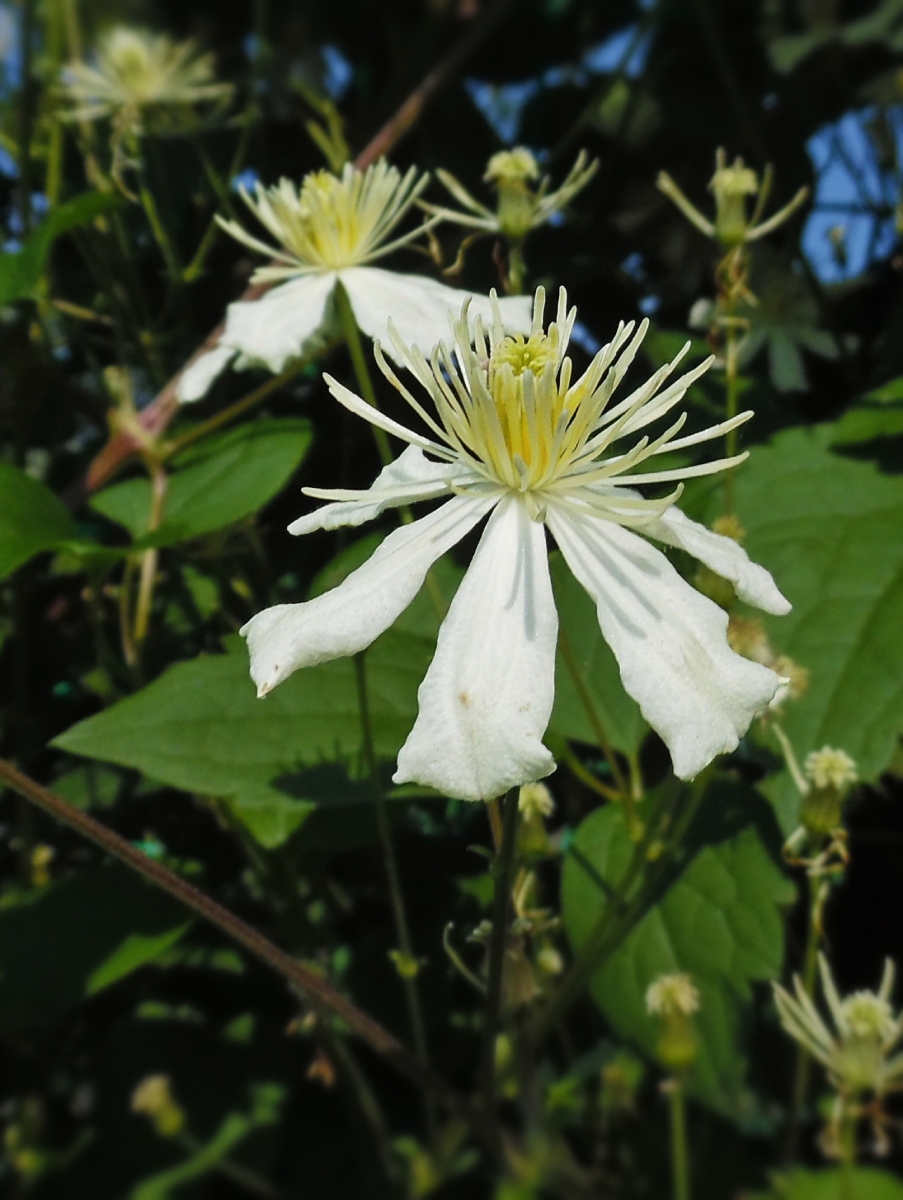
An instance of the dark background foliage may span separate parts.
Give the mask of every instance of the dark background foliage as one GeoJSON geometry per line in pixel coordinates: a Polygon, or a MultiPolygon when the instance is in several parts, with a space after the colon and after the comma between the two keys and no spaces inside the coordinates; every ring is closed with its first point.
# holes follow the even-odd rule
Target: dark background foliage
{"type": "MultiPolygon", "coordinates": [[[[618,321],[650,316],[662,355],[686,336],[691,307],[714,292],[715,249],[654,186],[665,169],[705,212],[716,147],[775,170],[773,208],[807,185],[813,198],[755,257],[761,347],[745,368],[744,404],[756,410],[744,444],[764,444],[782,429],[840,419],[876,389],[891,385],[846,457],[890,477],[900,471],[903,294],[899,243],[903,120],[903,8],[893,0],[517,0],[391,154],[399,167],[446,168],[488,201],[482,176],[488,156],[505,145],[529,145],[557,183],[582,148],[601,161],[598,174],[561,220],[534,233],[526,248],[530,284],[566,285],[580,318],[578,358],[607,338],[618,321]]],[[[418,1098],[368,1051],[324,1049],[285,984],[172,906],[7,792],[0,803],[0,1113],[8,1128],[0,1189],[10,1196],[120,1198],[193,1155],[129,1109],[133,1090],[146,1075],[169,1074],[198,1151],[236,1121],[236,1151],[181,1183],[149,1185],[140,1195],[362,1197],[419,1194],[402,1147],[386,1170],[391,1137],[423,1135],[418,1098]],[[35,846],[53,847],[48,883],[35,874],[35,846]],[[98,984],[96,972],[114,957],[120,981],[98,984]],[[367,1124],[369,1094],[377,1094],[383,1115],[367,1124]],[[269,1109],[255,1088],[277,1091],[269,1109]]],[[[152,771],[94,764],[49,744],[71,726],[158,679],[167,667],[211,653],[263,604],[299,598],[344,542],[321,537],[297,543],[283,529],[300,511],[299,485],[334,486],[337,443],[344,437],[347,477],[363,487],[379,468],[373,445],[325,401],[317,367],[266,400],[264,420],[310,418],[315,433],[303,466],[258,513],[165,552],[151,635],[138,672],[125,669],[109,627],[116,579],[43,554],[4,581],[0,617],[0,743],[6,755],[142,845],[330,976],[388,1026],[405,1036],[401,984],[387,956],[395,941],[370,807],[331,804],[348,779],[300,772],[294,795],[325,797],[324,807],[296,836],[268,849],[221,799],[159,783],[152,771]]],[[[108,437],[106,367],[129,365],[139,407],[148,403],[240,295],[255,264],[239,244],[220,236],[197,283],[172,297],[139,208],[123,205],[128,255],[87,224],[55,242],[45,287],[0,309],[0,433],[4,463],[29,470],[71,503],[77,537],[123,547],[124,530],[79,500],[81,480],[108,437]],[[78,320],[72,304],[99,313],[101,321],[78,320]]],[[[359,152],[435,64],[485,16],[486,0],[305,0],[231,4],[104,1],[79,6],[86,40],[113,20],[197,38],[237,90],[232,110],[202,137],[206,154],[225,178],[245,124],[250,124],[243,166],[266,184],[322,167],[322,155],[305,131],[312,93],[336,104],[352,154],[359,152]]],[[[465,1088],[476,1044],[477,1000],[441,953],[442,927],[454,920],[459,941],[480,918],[484,862],[471,848],[488,841],[483,810],[435,798],[395,804],[395,835],[422,971],[423,998],[436,1065],[465,1088]]],[[[830,905],[828,936],[842,987],[874,987],[885,955],[903,960],[900,887],[903,841],[899,788],[892,774],[859,796],[851,821],[852,866],[830,905]]],[[[762,987],[751,1048],[747,1111],[727,1116],[700,1105],[690,1116],[699,1198],[762,1189],[785,1151],[789,1056],[762,987]]],[[[8,34],[1,84],[0,210],[9,254],[41,223],[51,95],[45,9],[33,0],[0,9],[8,34]],[[33,155],[15,164],[23,129],[33,155]]],[[[561,1123],[601,1196],[657,1197],[668,1186],[666,1115],[650,1068],[629,1108],[605,1123],[585,1096],[561,1123]]],[[[189,138],[149,139],[148,165],[166,225],[183,262],[192,256],[218,204],[189,138]]],[[[614,1031],[588,997],[576,1009],[549,1066],[614,1051],[614,1031]]],[[[589,789],[559,769],[554,827],[569,835],[597,803],[589,789]]],[[[461,281],[482,292],[498,283],[490,240],[471,248],[461,281]]],[[[216,413],[247,390],[247,377],[229,376],[176,429],[216,413]]],[[[65,134],[61,202],[90,186],[72,131],[65,134]]],[[[488,1170],[462,1168],[438,1193],[450,1197],[496,1195],[488,1170]]],[[[800,965],[806,913],[790,911],[786,960],[800,965]]],[[[813,1117],[805,1134],[802,1162],[820,1163],[813,1117]]],[[[394,260],[403,270],[431,270],[429,261],[408,250],[394,260]]],[[[662,749],[644,748],[648,779],[664,773],[662,749]]],[[[696,421],[719,401],[715,383],[700,391],[696,421]]],[[[437,232],[447,263],[460,239],[450,225],[437,232]]],[[[335,351],[329,369],[350,380],[344,352],[335,351]]],[[[773,815],[764,811],[765,843],[779,840],[773,815]]],[[[772,751],[749,751],[753,779],[772,751]]],[[[540,1195],[521,1179],[504,1196],[540,1195]]],[[[556,895],[557,871],[546,862],[544,884],[556,895]]],[[[298,764],[285,763],[287,796],[298,764]]]]}

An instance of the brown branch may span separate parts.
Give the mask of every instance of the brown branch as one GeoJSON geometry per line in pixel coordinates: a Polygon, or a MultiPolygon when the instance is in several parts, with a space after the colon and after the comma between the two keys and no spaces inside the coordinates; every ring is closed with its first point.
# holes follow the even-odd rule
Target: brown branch
{"type": "Polygon", "coordinates": [[[80,810],[75,808],[4,760],[0,758],[0,779],[21,796],[64,823],[176,899],[197,915],[214,925],[256,957],[283,976],[321,1016],[336,1017],[416,1086],[435,1095],[447,1105],[470,1121],[479,1136],[481,1132],[481,1121],[467,1100],[403,1046],[397,1038],[338,992],[327,982],[213,899],[158,862],[150,858],[119,835],[80,810]]]}
{"type": "MultiPolygon", "coordinates": [[[[355,159],[355,165],[362,170],[385,155],[409,133],[438,92],[448,84],[494,29],[515,0],[495,0],[446,58],[430,71],[391,118],[377,133],[355,159]]],[[[90,464],[85,479],[66,498],[73,508],[109,480],[128,458],[140,449],[138,440],[127,432],[117,431],[90,464]]],[[[148,433],[158,436],[164,432],[174,417],[179,405],[177,390],[182,374],[201,356],[216,346],[224,330],[224,323],[220,323],[138,417],[139,424],[148,433]]],[[[244,302],[255,300],[269,290],[270,284],[251,284],[238,299],[244,302]]]]}

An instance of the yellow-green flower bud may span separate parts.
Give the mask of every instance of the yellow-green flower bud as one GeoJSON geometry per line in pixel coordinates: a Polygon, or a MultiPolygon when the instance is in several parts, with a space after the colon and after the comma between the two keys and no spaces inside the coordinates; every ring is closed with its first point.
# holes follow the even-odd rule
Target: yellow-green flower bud
{"type": "Polygon", "coordinates": [[[186,1115],[173,1096],[169,1077],[162,1074],[145,1077],[137,1087],[132,1096],[131,1105],[132,1111],[146,1115],[152,1122],[159,1136],[166,1138],[173,1137],[182,1131],[186,1122],[186,1115]]]}
{"type": "Polygon", "coordinates": [[[656,1048],[657,1055],[664,1066],[674,1073],[681,1073],[690,1067],[698,1055],[699,1045],[692,1018],[699,1009],[700,1003],[699,994],[688,973],[662,974],[651,984],[646,993],[647,1011],[661,1021],[661,1033],[656,1048]]]}
{"type": "Polygon", "coordinates": [[[730,248],[743,242],[749,230],[749,223],[746,210],[746,197],[758,195],[759,183],[756,173],[745,165],[742,159],[738,157],[731,166],[727,165],[723,150],[719,150],[716,162],[716,170],[709,186],[715,197],[716,206],[715,227],[716,236],[723,246],[730,248]]]}
{"type": "Polygon", "coordinates": [[[828,787],[826,788],[813,788],[804,796],[800,816],[800,822],[807,832],[816,837],[823,837],[837,830],[842,825],[842,795],[836,788],[828,787]]]}
{"type": "Polygon", "coordinates": [[[539,168],[533,155],[526,148],[518,147],[511,151],[499,152],[490,159],[485,176],[486,180],[495,184],[498,194],[498,206],[497,213],[500,230],[505,237],[513,242],[521,242],[534,226],[536,213],[536,196],[529,184],[539,176],[539,168]]]}

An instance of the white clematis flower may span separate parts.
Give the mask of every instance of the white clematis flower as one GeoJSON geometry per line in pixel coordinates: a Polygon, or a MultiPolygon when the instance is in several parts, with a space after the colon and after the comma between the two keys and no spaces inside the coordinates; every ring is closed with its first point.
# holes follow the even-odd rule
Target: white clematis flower
{"type": "MultiPolygon", "coordinates": [[[[205,395],[215,377],[236,357],[239,366],[262,365],[277,373],[306,349],[330,322],[332,301],[337,285],[344,287],[359,328],[371,338],[386,338],[390,317],[406,342],[430,349],[449,331],[449,314],[457,316],[465,299],[471,297],[471,317],[491,317],[488,297],[473,295],[422,276],[398,274],[370,264],[415,239],[440,217],[396,238],[391,236],[429,181],[413,168],[403,176],[383,160],[362,172],[348,163],[339,177],[325,170],[309,174],[299,188],[286,178],[270,189],[257,184],[254,197],[242,189],[243,200],[278,244],[270,247],[234,222],[219,221],[224,229],[243,244],[272,258],[273,264],[256,270],[252,283],[280,283],[259,300],[234,302],[227,310],[226,327],[217,347],[201,357],[184,372],[177,391],[181,402],[191,402],[205,395]]],[[[530,325],[530,298],[516,295],[499,302],[507,331],[526,331],[530,325]]]]}
{"type": "Polygon", "coordinates": [[[647,327],[622,326],[576,382],[566,350],[576,314],[561,291],[556,320],[543,332],[544,293],[537,291],[530,338],[506,336],[497,307],[487,341],[479,320],[472,341],[465,309],[455,327],[456,346],[439,345],[428,359],[392,331],[394,353],[430,397],[427,407],[406,388],[376,346],[378,365],[424,423],[427,435],[410,430],[372,407],[327,374],[330,391],[346,408],[409,444],[367,491],[304,491],[330,503],[288,527],[297,534],[370,520],[388,507],[448,496],[431,514],[390,534],[370,559],[337,588],[307,603],[275,606],[256,615],[242,630],[249,643],[252,676],[262,697],[298,668],[365,649],[415,597],[432,563],[489,514],[478,548],[440,629],[435,656],[419,691],[419,716],[399,756],[395,782],[418,781],[461,799],[486,799],[551,773],[555,763],[542,741],[553,706],[557,619],[548,570],[545,527],[549,529],[574,574],[594,599],[602,632],[618,659],[624,686],[668,745],[677,775],[691,779],[717,754],[732,750],[755,716],[767,706],[781,682],[775,671],[735,654],[727,644],[727,613],[688,584],[646,537],[684,549],[733,582],[739,597],[775,614],[791,608],[765,569],[751,562],[738,544],[691,521],[673,506],[681,486],[663,498],[644,498],[635,488],[719,472],[746,457],[641,473],[639,466],[658,452],[681,450],[718,437],[750,416],[749,412],[693,435],[679,437],[685,413],[654,439],[642,431],[674,409],[711,359],[666,385],[679,357],[618,403],[612,396],[635,356],[647,327]]]}

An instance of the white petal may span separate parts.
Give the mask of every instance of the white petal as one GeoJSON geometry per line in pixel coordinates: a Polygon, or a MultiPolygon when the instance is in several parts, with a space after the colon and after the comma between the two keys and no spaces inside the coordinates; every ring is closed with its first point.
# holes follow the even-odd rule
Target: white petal
{"type": "Polygon", "coordinates": [[[550,505],[546,519],[573,573],[595,600],[600,628],[618,660],[623,686],[638,703],[645,717],[668,745],[677,776],[691,779],[718,754],[733,750],[755,716],[767,707],[779,687],[779,678],[772,670],[734,654],[726,640],[728,617],[723,610],[684,581],[663,554],[636,535],[615,525],[550,505]]]}
{"type": "Polygon", "coordinates": [[[711,531],[690,519],[676,506],[672,506],[657,520],[644,527],[644,533],[661,542],[687,551],[717,574],[729,580],[742,600],[772,614],[785,615],[792,607],[776,586],[770,573],[763,567],[751,561],[741,546],[734,540],[711,531]]]}
{"type": "Polygon", "coordinates": [[[553,705],[555,652],[558,622],[550,583],[544,528],[530,519],[522,502],[509,496],[501,501],[492,516],[440,630],[435,656],[418,693],[420,715],[399,755],[395,782],[414,781],[432,786],[453,797],[474,800],[496,797],[511,787],[542,778],[554,770],[554,760],[542,743],[553,705]]]}
{"type": "Polygon", "coordinates": [[[303,276],[274,288],[258,300],[234,302],[227,308],[226,327],[220,343],[242,353],[248,360],[264,364],[274,373],[280,372],[290,360],[301,355],[306,345],[324,324],[326,306],[335,284],[335,272],[303,276]]]}
{"type": "Polygon", "coordinates": [[[433,462],[426,458],[420,449],[409,445],[398,458],[383,469],[370,489],[355,493],[328,493],[315,489],[303,489],[306,495],[329,499],[336,495],[336,500],[297,520],[288,526],[288,533],[300,535],[321,529],[333,529],[342,526],[358,526],[379,516],[385,509],[436,497],[450,491],[452,481],[473,473],[454,464],[433,462]]]}
{"type": "Polygon", "coordinates": [[[416,596],[431,565],[470,531],[496,501],[494,497],[455,497],[427,516],[390,534],[365,564],[352,573],[338,587],[306,603],[276,605],[257,614],[239,632],[248,639],[252,677],[258,688],[258,695],[265,695],[297,669],[363,650],[398,617],[416,596]]]}
{"type": "Polygon", "coordinates": [[[177,397],[180,403],[190,403],[200,399],[207,394],[213,382],[222,372],[233,358],[235,354],[234,348],[218,345],[215,348],[200,356],[185,369],[181,375],[177,387],[177,397]]]}
{"type": "MultiPolygon", "coordinates": [[[[465,300],[471,298],[470,317],[471,325],[478,314],[487,326],[492,323],[490,298],[447,286],[427,277],[394,273],[380,268],[363,266],[343,269],[339,275],[347,291],[358,324],[362,331],[382,343],[386,353],[396,357],[388,334],[388,319],[392,320],[402,339],[409,346],[416,345],[428,356],[439,340],[449,341],[453,337],[451,323],[459,317],[465,300]]],[[[530,332],[532,318],[532,298],[528,296],[505,297],[499,301],[506,333],[530,332]]]]}

